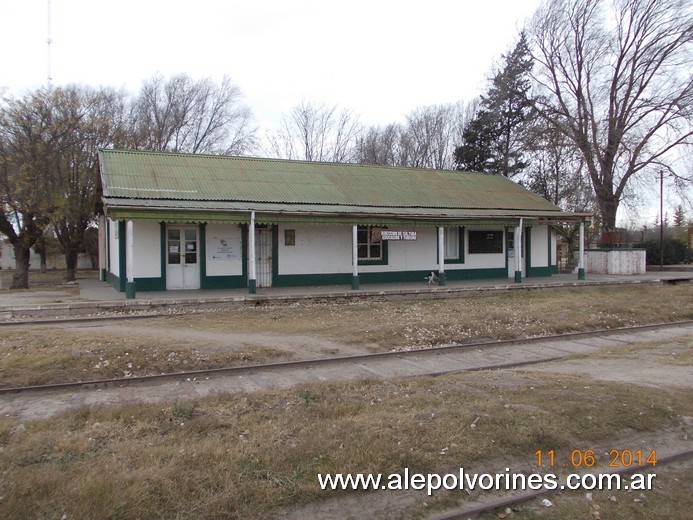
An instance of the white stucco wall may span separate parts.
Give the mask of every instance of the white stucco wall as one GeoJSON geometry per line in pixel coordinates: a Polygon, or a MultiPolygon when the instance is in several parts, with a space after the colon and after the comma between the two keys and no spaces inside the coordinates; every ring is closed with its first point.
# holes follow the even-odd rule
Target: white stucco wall
{"type": "Polygon", "coordinates": [[[586,273],[601,274],[627,275],[642,274],[646,273],[646,253],[644,249],[636,249],[632,250],[585,250],[585,269],[586,273]]]}
{"type": "Polygon", "coordinates": [[[547,226],[536,226],[531,228],[531,267],[546,267],[549,265],[548,260],[548,249],[549,247],[548,242],[549,238],[548,235],[549,231],[547,226]]]}
{"type": "Polygon", "coordinates": [[[278,271],[280,275],[295,274],[317,274],[350,273],[352,269],[351,259],[352,255],[352,230],[351,226],[325,225],[309,225],[305,226],[297,225],[280,225],[278,229],[278,250],[279,262],[278,271]],[[295,246],[290,246],[285,245],[285,229],[295,229],[295,246]]]}
{"type": "Polygon", "coordinates": [[[155,278],[161,276],[161,251],[160,224],[157,222],[135,221],[133,224],[133,235],[134,257],[133,276],[136,278],[155,278]]]}
{"type": "MultiPolygon", "coordinates": [[[[297,274],[352,273],[352,226],[336,225],[315,226],[280,225],[278,231],[279,275],[297,274]],[[285,246],[285,229],[295,229],[295,246],[285,246]]],[[[437,227],[407,228],[417,232],[417,241],[394,240],[388,241],[388,265],[359,265],[359,273],[368,273],[397,271],[438,270],[437,251],[437,227]]],[[[505,268],[505,252],[498,254],[469,254],[468,245],[468,229],[465,229],[465,263],[448,263],[445,267],[446,271],[472,269],[505,268]]],[[[543,250],[537,247],[537,259],[543,261],[546,266],[547,246],[546,228],[543,233],[543,250]]]]}
{"type": "Polygon", "coordinates": [[[206,227],[206,272],[207,276],[219,276],[242,275],[242,264],[243,260],[242,241],[242,231],[237,224],[208,224],[206,227]]]}

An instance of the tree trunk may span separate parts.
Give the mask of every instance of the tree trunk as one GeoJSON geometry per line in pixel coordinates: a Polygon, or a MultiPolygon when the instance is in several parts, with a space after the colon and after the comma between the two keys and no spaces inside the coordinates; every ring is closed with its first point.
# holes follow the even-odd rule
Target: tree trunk
{"type": "Polygon", "coordinates": [[[30,254],[30,248],[27,248],[18,243],[13,245],[15,256],[15,269],[12,282],[10,289],[29,289],[28,281],[30,254]]]}
{"type": "Polygon", "coordinates": [[[600,204],[602,212],[602,230],[607,232],[616,230],[616,220],[619,201],[614,198],[610,197],[601,200],[600,204]]]}
{"type": "Polygon", "coordinates": [[[65,253],[66,269],[66,282],[76,281],[76,275],[78,260],[78,249],[66,249],[65,253]]]}

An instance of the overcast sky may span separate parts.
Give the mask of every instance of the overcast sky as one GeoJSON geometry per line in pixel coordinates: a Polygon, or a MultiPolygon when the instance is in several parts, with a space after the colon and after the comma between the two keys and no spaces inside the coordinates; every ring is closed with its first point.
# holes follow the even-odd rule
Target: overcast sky
{"type": "Polygon", "coordinates": [[[50,2],[51,74],[54,85],[78,83],[94,86],[124,87],[134,93],[144,80],[158,73],[167,76],[183,71],[195,79],[209,77],[218,82],[226,73],[241,88],[262,130],[270,127],[302,100],[353,109],[364,124],[385,124],[399,120],[416,107],[473,99],[484,90],[486,78],[501,54],[509,50],[523,24],[541,2],[535,0],[157,0],[0,0],[0,85],[16,96],[48,82],[48,6],[50,2]]]}

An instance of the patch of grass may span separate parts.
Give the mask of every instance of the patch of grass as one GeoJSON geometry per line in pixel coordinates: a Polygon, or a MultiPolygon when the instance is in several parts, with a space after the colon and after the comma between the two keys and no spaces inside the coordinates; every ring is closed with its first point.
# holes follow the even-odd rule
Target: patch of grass
{"type": "Polygon", "coordinates": [[[400,473],[407,467],[413,472],[447,472],[450,468],[469,467],[488,461],[520,460],[531,464],[537,449],[572,450],[614,437],[625,430],[651,432],[678,426],[681,415],[693,415],[693,406],[686,392],[636,388],[631,385],[588,381],[583,377],[553,377],[547,374],[500,371],[381,381],[359,381],[312,385],[310,407],[299,389],[216,396],[197,400],[194,404],[178,401],[165,406],[141,405],[115,409],[86,409],[50,420],[26,423],[24,432],[10,433],[16,422],[0,419],[0,483],[4,497],[0,504],[0,516],[4,519],[44,518],[65,514],[70,518],[268,518],[287,507],[305,504],[348,493],[319,491],[317,473],[355,472],[400,473]]]}
{"type": "Polygon", "coordinates": [[[221,349],[207,350],[176,339],[108,334],[100,334],[97,328],[81,332],[71,332],[55,328],[14,328],[4,329],[0,342],[0,387],[23,386],[72,381],[79,381],[187,371],[246,364],[258,364],[279,357],[279,351],[265,346],[249,345],[239,350],[221,349]]]}
{"type": "MultiPolygon", "coordinates": [[[[340,343],[360,346],[366,351],[410,350],[453,343],[467,343],[482,340],[524,338],[567,332],[620,327],[637,324],[667,322],[693,318],[690,285],[604,288],[576,288],[546,291],[515,292],[488,297],[417,301],[367,301],[246,307],[223,312],[204,312],[191,315],[160,318],[153,322],[164,331],[160,336],[102,332],[96,326],[71,331],[55,328],[4,328],[0,343],[0,386],[14,386],[176,372],[292,359],[295,355],[288,349],[274,346],[282,335],[324,338],[340,343]],[[257,334],[273,346],[259,343],[230,348],[208,348],[204,340],[191,339],[191,331],[211,331],[231,337],[234,333],[257,334]]],[[[688,349],[672,362],[688,364],[692,355],[688,349]]]]}
{"type": "Polygon", "coordinates": [[[614,328],[641,324],[669,322],[693,318],[690,284],[672,286],[614,287],[607,288],[585,287],[543,291],[513,292],[492,296],[434,300],[394,301],[362,301],[284,306],[271,305],[220,312],[167,318],[171,326],[204,330],[212,328],[221,331],[250,333],[257,332],[280,334],[313,335],[353,344],[374,347],[378,350],[404,350],[453,343],[466,343],[475,341],[532,337],[569,332],[614,328]]]}

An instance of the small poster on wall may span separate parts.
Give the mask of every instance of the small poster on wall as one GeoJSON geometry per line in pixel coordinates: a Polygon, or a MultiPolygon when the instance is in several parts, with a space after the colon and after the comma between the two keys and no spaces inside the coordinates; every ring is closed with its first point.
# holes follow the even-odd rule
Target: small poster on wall
{"type": "Polygon", "coordinates": [[[215,236],[207,238],[207,252],[208,260],[215,261],[220,261],[240,258],[239,253],[241,247],[239,239],[233,239],[229,237],[215,236]]]}

